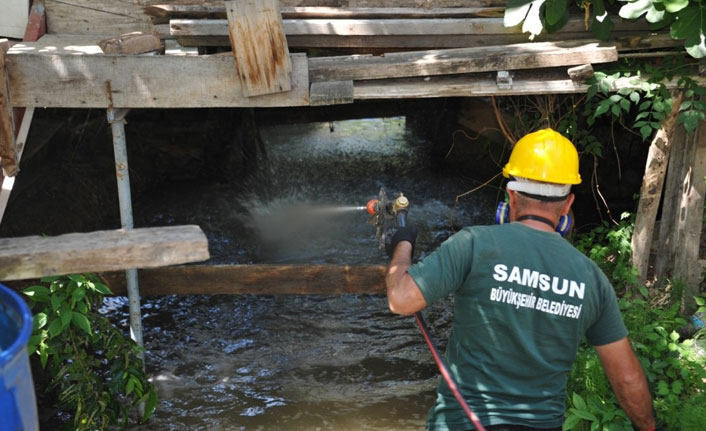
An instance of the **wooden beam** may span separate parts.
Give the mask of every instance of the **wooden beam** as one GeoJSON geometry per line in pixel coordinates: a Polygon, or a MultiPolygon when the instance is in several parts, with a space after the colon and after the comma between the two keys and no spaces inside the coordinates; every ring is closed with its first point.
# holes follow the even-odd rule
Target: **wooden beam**
{"type": "Polygon", "coordinates": [[[141,32],[133,32],[104,39],[99,41],[98,45],[105,54],[125,55],[138,54],[163,51],[164,47],[160,38],[152,34],[141,32]]]}
{"type": "Polygon", "coordinates": [[[94,55],[78,55],[48,54],[41,48],[34,48],[31,43],[14,45],[7,54],[7,67],[10,85],[13,92],[13,103],[18,106],[107,108],[111,102],[106,92],[106,82],[110,82],[113,107],[140,108],[256,107],[305,106],[309,104],[309,89],[307,60],[304,54],[292,54],[292,87],[290,91],[250,98],[244,95],[236,73],[233,57],[225,55],[189,56],[115,56],[103,55],[97,45],[82,47],[86,49],[95,49],[94,55]]]}
{"type": "MultiPolygon", "coordinates": [[[[338,265],[192,265],[184,266],[138,270],[141,295],[196,294],[257,294],[268,295],[291,294],[377,294],[385,292],[384,278],[386,267],[381,265],[364,265],[360,266],[338,265]]],[[[126,289],[123,273],[108,273],[103,276],[114,293],[124,296],[126,289]]]]}
{"type": "MultiPolygon", "coordinates": [[[[503,18],[449,18],[445,19],[315,19],[283,20],[284,33],[288,36],[394,36],[432,36],[437,35],[522,34],[521,26],[509,27],[504,26],[503,18]]],[[[169,21],[171,36],[228,36],[228,21],[221,19],[192,20],[188,19],[174,19],[169,21]]],[[[585,29],[583,17],[573,17],[556,34],[581,32],[590,35],[585,29]]],[[[640,21],[626,22],[618,24],[614,31],[635,31],[648,32],[648,25],[640,21]]]]}
{"type": "Polygon", "coordinates": [[[51,237],[34,236],[18,238],[0,238],[0,280],[13,280],[37,278],[45,276],[89,272],[115,271],[122,269],[155,267],[207,260],[209,256],[206,237],[197,225],[167,227],[73,233],[51,237]]]}
{"type": "Polygon", "coordinates": [[[631,262],[638,272],[637,279],[638,286],[643,286],[647,278],[650,260],[650,255],[656,217],[661,199],[667,166],[670,156],[671,140],[684,94],[683,90],[678,90],[673,93],[673,106],[671,111],[662,122],[662,128],[656,132],[649,149],[643,178],[633,234],[631,240],[632,251],[631,262]]]}
{"type": "Polygon", "coordinates": [[[684,282],[685,288],[682,297],[682,312],[693,312],[696,307],[694,297],[701,293],[701,283],[704,277],[703,268],[703,260],[699,260],[701,248],[703,219],[704,215],[704,204],[706,197],[706,145],[706,122],[700,121],[697,129],[688,140],[688,148],[684,155],[684,161],[685,165],[682,171],[680,188],[681,192],[680,201],[678,207],[678,217],[676,221],[678,233],[677,239],[679,245],[676,249],[673,278],[684,282]]]}
{"type": "MultiPolygon", "coordinates": [[[[320,7],[281,7],[281,14],[283,19],[303,19],[307,18],[332,19],[357,19],[404,18],[460,18],[483,17],[503,17],[506,7],[456,7],[452,8],[394,7],[320,7]]],[[[145,7],[145,14],[153,16],[153,23],[165,23],[172,19],[227,19],[225,7],[221,6],[163,4],[145,7]]]]}
{"type": "Polygon", "coordinates": [[[555,42],[529,43],[501,46],[393,53],[377,56],[322,57],[309,59],[309,73],[310,81],[332,81],[361,80],[468,73],[504,70],[546,68],[593,63],[615,62],[619,57],[615,46],[594,41],[579,40],[568,42],[555,42]]]}
{"type": "Polygon", "coordinates": [[[341,104],[353,103],[354,101],[353,81],[332,81],[330,82],[315,82],[311,84],[310,93],[310,102],[311,106],[317,106],[341,104]]]}
{"type": "Polygon", "coordinates": [[[292,70],[292,66],[286,39],[283,29],[278,0],[239,0],[224,2],[228,16],[227,25],[232,51],[243,94],[248,97],[287,91],[291,89],[290,75],[292,70]]]}
{"type": "Polygon", "coordinates": [[[15,123],[13,109],[13,103],[11,95],[11,87],[9,73],[7,66],[6,52],[9,47],[7,40],[0,40],[0,164],[3,170],[3,175],[8,176],[15,176],[19,170],[18,166],[16,140],[15,135],[15,123]]]}
{"type": "MultiPolygon", "coordinates": [[[[479,47],[528,42],[527,35],[519,33],[489,34],[438,35],[385,35],[363,36],[313,35],[286,35],[289,48],[325,48],[345,50],[355,50],[361,53],[382,50],[410,50],[479,47]]],[[[640,49],[668,48],[681,46],[683,41],[674,40],[665,32],[644,35],[644,32],[627,32],[613,31],[608,42],[615,43],[619,51],[624,51],[640,49]]],[[[222,36],[176,36],[177,41],[183,46],[229,46],[228,36],[222,36]]],[[[592,38],[592,33],[585,31],[578,32],[541,34],[535,38],[535,42],[560,41],[592,38]]]]}
{"type": "MultiPolygon", "coordinates": [[[[354,81],[354,100],[370,100],[447,97],[477,97],[498,96],[584,93],[589,89],[587,85],[569,79],[565,70],[540,72],[519,70],[514,72],[512,88],[506,89],[497,88],[495,77],[486,73],[464,76],[436,76],[417,78],[403,78],[383,80],[354,81]]],[[[614,84],[613,90],[616,91],[621,88],[632,88],[639,89],[639,85],[634,84],[631,78],[620,78],[614,84]]],[[[664,82],[668,89],[681,88],[677,78],[664,82]]],[[[706,77],[694,75],[689,77],[700,83],[706,84],[706,77]]]]}

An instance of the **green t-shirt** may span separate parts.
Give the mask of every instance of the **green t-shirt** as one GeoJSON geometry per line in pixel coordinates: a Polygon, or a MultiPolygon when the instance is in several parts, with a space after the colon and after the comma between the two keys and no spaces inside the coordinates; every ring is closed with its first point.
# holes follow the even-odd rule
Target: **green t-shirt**
{"type": "MultiPolygon", "coordinates": [[[[452,236],[426,258],[408,269],[428,304],[450,294],[454,294],[454,319],[445,356],[450,371],[463,396],[484,425],[513,424],[542,428],[561,427],[564,417],[567,379],[583,336],[593,345],[602,345],[617,341],[627,336],[614,291],[607,278],[597,266],[558,234],[537,230],[519,223],[469,227],[452,236]]],[[[431,430],[470,430],[474,428],[442,378],[436,403],[429,413],[428,425],[431,430]]]]}

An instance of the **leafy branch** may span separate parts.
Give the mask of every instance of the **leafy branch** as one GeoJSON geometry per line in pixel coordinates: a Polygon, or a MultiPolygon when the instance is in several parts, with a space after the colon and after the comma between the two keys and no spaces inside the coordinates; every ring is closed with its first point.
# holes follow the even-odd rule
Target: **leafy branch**
{"type": "Polygon", "coordinates": [[[104,316],[95,311],[102,302],[103,296],[112,292],[93,275],[70,275],[68,276],[42,278],[42,282],[48,284],[30,286],[22,292],[29,297],[30,306],[35,310],[33,332],[28,344],[28,352],[39,356],[41,367],[46,368],[48,364],[51,376],[50,388],[58,391],[59,406],[73,410],[75,430],[105,430],[116,424],[124,429],[128,424],[129,412],[137,406],[144,403],[145,410],[141,420],[147,420],[155,410],[157,402],[157,394],[153,385],[147,380],[140,357],[140,347],[130,339],[126,337],[104,316]]]}

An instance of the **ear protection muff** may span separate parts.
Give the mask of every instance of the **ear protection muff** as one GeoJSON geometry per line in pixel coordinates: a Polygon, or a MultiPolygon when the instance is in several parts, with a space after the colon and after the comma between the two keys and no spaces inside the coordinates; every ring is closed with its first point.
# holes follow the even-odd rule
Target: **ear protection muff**
{"type": "MultiPolygon", "coordinates": [[[[503,224],[509,222],[509,203],[506,201],[502,201],[504,202],[499,203],[496,211],[495,220],[495,224],[503,224]]],[[[570,230],[573,222],[572,218],[570,214],[566,214],[561,216],[558,224],[555,229],[562,237],[566,235],[570,230]]]]}

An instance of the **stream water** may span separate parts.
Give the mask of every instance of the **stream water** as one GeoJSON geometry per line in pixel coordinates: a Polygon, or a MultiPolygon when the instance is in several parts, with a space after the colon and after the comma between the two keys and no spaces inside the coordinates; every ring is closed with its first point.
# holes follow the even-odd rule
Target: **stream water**
{"type": "MultiPolygon", "coordinates": [[[[422,429],[438,380],[438,371],[412,318],[391,315],[383,295],[305,296],[225,295],[143,297],[142,301],[146,367],[159,393],[158,409],[150,422],[133,430],[396,430],[422,429]]],[[[373,228],[361,207],[383,187],[390,194],[402,191],[412,204],[408,220],[421,229],[417,249],[429,250],[452,233],[451,219],[455,226],[492,222],[498,192],[487,188],[468,195],[454,208],[454,197],[478,185],[462,176],[441,171],[430,162],[428,142],[410,133],[403,117],[267,127],[261,131],[268,157],[250,183],[185,187],[135,207],[147,224],[195,223],[208,235],[212,263],[298,263],[385,264],[386,256],[378,249],[373,228]]],[[[452,315],[450,303],[441,301],[424,312],[442,348],[452,315]]],[[[103,311],[125,328],[128,323],[128,304],[124,296],[107,299],[103,311]]]]}

